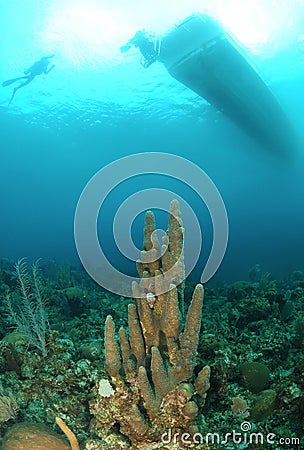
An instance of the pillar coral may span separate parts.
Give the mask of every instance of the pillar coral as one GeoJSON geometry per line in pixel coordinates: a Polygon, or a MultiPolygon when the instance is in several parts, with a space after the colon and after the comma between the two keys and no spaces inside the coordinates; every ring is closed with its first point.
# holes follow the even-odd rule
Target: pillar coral
{"type": "MultiPolygon", "coordinates": [[[[93,424],[94,431],[101,435],[106,428],[112,427],[117,429],[130,440],[133,449],[144,449],[149,444],[158,443],[158,448],[162,448],[161,436],[169,430],[180,433],[185,432],[194,433],[199,431],[199,419],[209,385],[210,370],[209,366],[203,367],[195,377],[194,372],[202,312],[204,291],[202,285],[198,284],[195,288],[187,313],[184,318],[184,280],[185,276],[184,257],[184,234],[178,201],[174,200],[170,204],[168,219],[168,229],[160,244],[157,238],[154,215],[150,210],[146,214],[144,232],[144,249],[137,264],[140,282],[134,282],[132,287],[134,303],[128,306],[128,332],[122,326],[119,330],[119,340],[116,339],[114,321],[111,315],[107,317],[105,327],[105,368],[110,380],[101,380],[95,391],[95,399],[91,403],[91,410],[95,417],[93,424]]],[[[170,448],[166,442],[165,447],[170,448]]]]}

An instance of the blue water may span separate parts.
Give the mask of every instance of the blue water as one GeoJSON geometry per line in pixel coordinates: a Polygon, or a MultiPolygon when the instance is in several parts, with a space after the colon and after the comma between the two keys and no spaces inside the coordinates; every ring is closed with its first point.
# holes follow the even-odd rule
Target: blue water
{"type": "MultiPolygon", "coordinates": [[[[122,1],[67,1],[27,0],[25,9],[22,0],[12,0],[0,5],[0,81],[21,75],[26,68],[44,55],[55,54],[55,68],[50,74],[37,77],[31,84],[18,91],[12,104],[8,106],[13,87],[0,88],[0,111],[1,173],[0,184],[1,214],[0,257],[37,259],[79,262],[73,234],[75,208],[83,188],[94,174],[108,164],[124,156],[142,152],[166,152],[184,157],[201,167],[215,183],[225,203],[229,221],[229,238],[227,252],[218,273],[223,279],[244,277],[254,264],[259,263],[264,271],[283,276],[295,269],[303,269],[304,241],[304,154],[301,149],[284,158],[260,148],[236,126],[194,93],[172,78],[158,62],[145,70],[140,64],[137,50],[122,55],[118,50],[138,28],[147,28],[161,33],[193,11],[204,11],[205,6],[237,39],[260,74],[276,95],[300,135],[303,123],[304,107],[304,6],[301,1],[248,1],[246,12],[239,1],[189,2],[163,1],[139,7],[135,0],[126,4],[122,1]],[[239,14],[231,14],[232,8],[239,8],[239,14]]],[[[202,225],[205,244],[195,272],[199,274],[211,248],[212,224],[206,208],[189,187],[178,182],[155,176],[143,176],[129,181],[114,192],[101,211],[102,243],[112,263],[131,272],[135,265],[120,256],[112,236],[112,223],[117,207],[134,192],[157,185],[174,191],[191,205],[202,225]]],[[[143,223],[142,216],[135,218],[132,234],[135,244],[141,249],[143,223]]],[[[160,213],[159,224],[165,228],[165,217],[160,213]]]]}

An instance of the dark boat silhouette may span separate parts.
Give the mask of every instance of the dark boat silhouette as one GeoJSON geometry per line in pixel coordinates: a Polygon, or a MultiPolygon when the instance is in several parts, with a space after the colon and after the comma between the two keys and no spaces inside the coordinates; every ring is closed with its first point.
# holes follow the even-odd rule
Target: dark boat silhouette
{"type": "Polygon", "coordinates": [[[213,18],[203,14],[193,14],[159,38],[160,42],[157,60],[163,63],[170,74],[176,79],[204,98],[211,104],[221,111],[262,145],[277,152],[289,152],[295,145],[295,137],[293,128],[275,96],[246,58],[237,43],[222,28],[213,18]]]}

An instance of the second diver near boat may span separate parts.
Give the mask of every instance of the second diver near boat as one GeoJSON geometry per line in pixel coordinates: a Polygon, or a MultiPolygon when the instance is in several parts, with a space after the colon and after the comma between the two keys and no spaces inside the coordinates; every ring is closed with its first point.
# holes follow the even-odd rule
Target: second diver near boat
{"type": "Polygon", "coordinates": [[[32,82],[36,76],[43,74],[48,74],[55,66],[54,64],[49,67],[50,63],[50,59],[54,57],[54,54],[49,56],[43,57],[32,65],[28,69],[24,71],[24,76],[22,76],[4,81],[1,86],[6,87],[18,81],[25,80],[25,81],[14,88],[12,96],[9,103],[10,105],[13,100],[15,95],[18,90],[32,82]]]}
{"type": "Polygon", "coordinates": [[[150,33],[144,30],[138,30],[135,34],[127,43],[120,48],[120,52],[125,52],[129,50],[133,46],[139,49],[142,56],[141,60],[141,64],[146,68],[156,61],[159,55],[160,51],[160,40],[154,33],[150,33]]]}

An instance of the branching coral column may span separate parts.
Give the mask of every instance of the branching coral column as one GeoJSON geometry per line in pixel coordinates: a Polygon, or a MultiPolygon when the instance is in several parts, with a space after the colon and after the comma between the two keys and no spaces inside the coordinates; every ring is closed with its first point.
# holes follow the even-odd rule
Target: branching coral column
{"type": "MultiPolygon", "coordinates": [[[[184,280],[185,276],[183,246],[184,231],[182,224],[178,202],[174,199],[170,205],[167,231],[160,245],[156,235],[155,218],[151,211],[147,211],[144,232],[144,247],[137,265],[140,281],[132,286],[135,303],[128,306],[128,332],[123,328],[119,329],[119,343],[115,335],[115,326],[112,316],[107,316],[105,331],[105,368],[110,378],[110,395],[105,395],[102,389],[98,389],[97,399],[91,405],[91,409],[99,425],[119,425],[120,432],[129,438],[134,449],[145,448],[144,443],[158,442],[158,448],[162,447],[161,436],[169,430],[195,432],[199,430],[199,415],[209,386],[210,368],[206,365],[195,378],[194,372],[203,304],[203,285],[196,285],[185,320],[182,314],[184,302],[184,280]]],[[[105,386],[105,380],[101,380],[102,385],[105,386]]],[[[96,430],[101,428],[95,423],[96,430]]]]}

